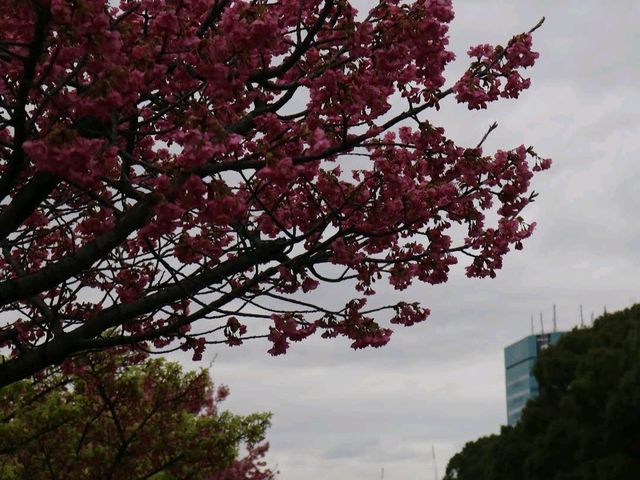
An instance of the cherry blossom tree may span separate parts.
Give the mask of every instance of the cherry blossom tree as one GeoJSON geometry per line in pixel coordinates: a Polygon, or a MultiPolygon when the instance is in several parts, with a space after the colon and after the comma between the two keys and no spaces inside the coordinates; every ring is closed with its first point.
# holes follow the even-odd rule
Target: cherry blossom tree
{"type": "Polygon", "coordinates": [[[199,358],[208,342],[238,345],[249,338],[268,337],[273,355],[285,353],[289,344],[317,332],[324,337],[347,336],[355,348],[386,345],[392,332],[388,323],[408,326],[426,319],[430,311],[414,303],[366,305],[381,281],[403,290],[415,280],[432,284],[446,282],[450,267],[465,258],[468,277],[493,277],[511,248],[519,249],[535,228],[520,213],[535,197],[529,186],[533,175],[551,164],[525,145],[485,154],[482,144],[460,147],[427,118],[448,97],[477,110],[501,98],[516,98],[530,83],[522,71],[535,63],[531,32],[516,35],[503,46],[480,45],[470,49],[471,64],[462,78],[447,85],[442,71],[455,57],[447,48],[447,31],[454,14],[449,0],[379,0],[366,12],[357,12],[348,0],[121,0],[6,0],[0,13],[0,343],[4,356],[0,366],[0,386],[24,378],[83,352],[130,344],[155,352],[181,347],[199,358]],[[330,282],[347,282],[340,308],[315,305],[305,293],[330,282]]]}
{"type": "Polygon", "coordinates": [[[74,362],[73,368],[63,372],[49,368],[44,378],[16,382],[0,390],[0,477],[7,480],[32,479],[63,479],[243,480],[272,480],[275,474],[265,467],[263,458],[268,448],[264,438],[270,415],[265,413],[239,416],[220,409],[220,404],[230,393],[225,385],[215,388],[207,371],[183,372],[179,364],[158,359],[144,360],[138,353],[109,351],[89,354],[74,362]]]}

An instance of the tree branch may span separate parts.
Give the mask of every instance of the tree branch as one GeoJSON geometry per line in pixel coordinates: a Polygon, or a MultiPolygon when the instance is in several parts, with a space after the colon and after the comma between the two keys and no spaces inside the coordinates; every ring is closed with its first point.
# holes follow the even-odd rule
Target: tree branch
{"type": "MultiPolygon", "coordinates": [[[[280,257],[287,245],[284,241],[274,241],[265,244],[251,252],[246,253],[224,263],[213,269],[205,269],[201,273],[189,277],[158,292],[131,303],[114,305],[106,309],[74,330],[56,337],[48,343],[38,346],[16,358],[12,358],[0,365],[0,387],[30,376],[49,365],[59,364],[70,355],[88,349],[87,341],[95,338],[107,329],[123,324],[132,319],[184,298],[185,293],[192,294],[211,284],[219,283],[233,275],[245,271],[254,266],[272,261],[280,257]]],[[[224,299],[226,304],[232,299],[224,299]]]]}

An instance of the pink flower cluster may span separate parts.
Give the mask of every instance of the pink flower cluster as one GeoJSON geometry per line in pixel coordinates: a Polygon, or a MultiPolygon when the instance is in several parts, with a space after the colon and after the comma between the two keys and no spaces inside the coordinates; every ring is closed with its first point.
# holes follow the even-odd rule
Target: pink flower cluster
{"type": "Polygon", "coordinates": [[[23,145],[23,150],[30,158],[36,170],[61,176],[89,188],[95,187],[101,178],[114,176],[119,169],[119,162],[116,155],[116,149],[107,145],[103,140],[84,138],[72,135],[65,137],[65,133],[61,131],[59,135],[53,134],[47,139],[26,141],[23,145]]]}
{"type": "Polygon", "coordinates": [[[500,97],[509,98],[518,98],[521,92],[530,87],[530,80],[522,77],[519,69],[533,66],[540,54],[531,50],[532,44],[531,34],[525,33],[513,37],[505,48],[500,46],[494,47],[487,44],[478,45],[469,49],[468,55],[476,60],[463,76],[453,87],[458,102],[467,104],[469,109],[479,109],[487,107],[487,103],[495,101],[500,97]],[[506,80],[503,86],[501,79],[506,80]]]}
{"type": "Polygon", "coordinates": [[[552,164],[525,146],[493,153],[456,144],[442,128],[428,122],[426,112],[452,96],[475,110],[501,98],[517,98],[531,83],[521,73],[538,59],[529,33],[517,35],[504,47],[482,44],[468,50],[472,61],[464,76],[447,89],[443,71],[455,57],[448,49],[448,27],[454,15],[450,0],[380,0],[360,16],[349,1],[283,0],[276,2],[186,0],[174,1],[46,0],[14,2],[12,15],[0,15],[0,225],[10,252],[0,259],[0,313],[26,312],[35,319],[50,311],[53,320],[16,322],[0,330],[0,344],[18,356],[91,322],[101,326],[70,350],[86,348],[108,327],[123,333],[123,342],[190,349],[200,358],[207,343],[241,344],[246,337],[267,336],[273,355],[285,353],[290,344],[321,330],[323,337],[347,336],[353,348],[380,347],[390,340],[390,323],[409,326],[425,320],[430,311],[408,302],[386,307],[393,312],[384,324],[380,309],[364,310],[365,300],[353,295],[372,296],[381,280],[402,291],[417,281],[432,284],[445,282],[453,265],[470,257],[468,276],[494,277],[508,251],[520,248],[535,226],[524,219],[522,211],[532,200],[531,185],[534,175],[552,164]],[[345,307],[336,311],[311,303],[317,289],[325,282],[353,282],[343,289],[345,307]],[[37,281],[14,279],[35,274],[37,281]]]}
{"type": "Polygon", "coordinates": [[[286,353],[289,346],[289,341],[300,341],[315,333],[317,326],[315,323],[306,323],[298,317],[288,314],[282,315],[272,314],[273,326],[269,327],[269,333],[267,337],[269,341],[273,344],[272,348],[267,351],[274,356],[286,353]]]}

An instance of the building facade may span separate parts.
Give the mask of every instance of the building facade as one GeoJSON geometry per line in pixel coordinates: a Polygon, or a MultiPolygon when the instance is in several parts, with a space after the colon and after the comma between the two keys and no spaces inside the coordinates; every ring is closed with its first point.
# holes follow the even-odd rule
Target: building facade
{"type": "Polygon", "coordinates": [[[519,421],[522,410],[529,399],[538,395],[539,387],[533,372],[533,367],[540,352],[549,346],[555,344],[564,332],[553,332],[553,333],[530,335],[517,342],[507,346],[504,350],[506,378],[506,389],[507,421],[508,425],[514,425],[519,421]]]}

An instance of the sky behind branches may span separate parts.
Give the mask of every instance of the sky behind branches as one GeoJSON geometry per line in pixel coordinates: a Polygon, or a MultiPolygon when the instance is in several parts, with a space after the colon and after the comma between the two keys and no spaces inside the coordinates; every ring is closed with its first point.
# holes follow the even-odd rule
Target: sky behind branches
{"type": "MultiPolygon", "coordinates": [[[[510,253],[497,279],[471,280],[464,276],[463,262],[455,268],[447,284],[438,286],[418,285],[400,293],[383,287],[371,301],[378,305],[401,301],[419,301],[433,312],[427,323],[397,330],[387,347],[353,352],[345,340],[324,341],[314,337],[292,347],[287,355],[275,358],[266,354],[267,342],[256,341],[239,348],[209,348],[203,364],[215,358],[213,373],[215,381],[229,385],[232,393],[226,406],[235,412],[273,411],[270,463],[279,467],[281,480],[379,479],[381,468],[385,469],[384,480],[430,480],[435,478],[430,449],[434,445],[441,477],[449,458],[466,442],[497,431],[506,421],[502,348],[530,333],[530,318],[543,313],[547,330],[551,327],[552,304],[557,304],[559,329],[570,329],[579,322],[579,307],[582,303],[587,321],[593,313],[623,308],[640,299],[640,228],[637,221],[640,202],[637,180],[640,176],[640,95],[637,85],[640,72],[639,2],[635,0],[597,1],[455,0],[456,17],[450,29],[451,47],[458,59],[447,70],[448,86],[467,68],[466,48],[479,43],[504,43],[514,34],[530,29],[544,15],[547,21],[534,35],[534,48],[542,55],[531,73],[532,85],[518,100],[501,101],[485,111],[470,112],[451,98],[444,100],[441,112],[429,112],[427,118],[460,145],[474,146],[494,120],[500,125],[485,142],[485,152],[531,144],[541,156],[554,158],[552,169],[535,177],[534,189],[541,195],[524,213],[539,226],[522,251],[510,253]]],[[[319,302],[333,302],[331,287],[314,292],[319,302]]]]}

